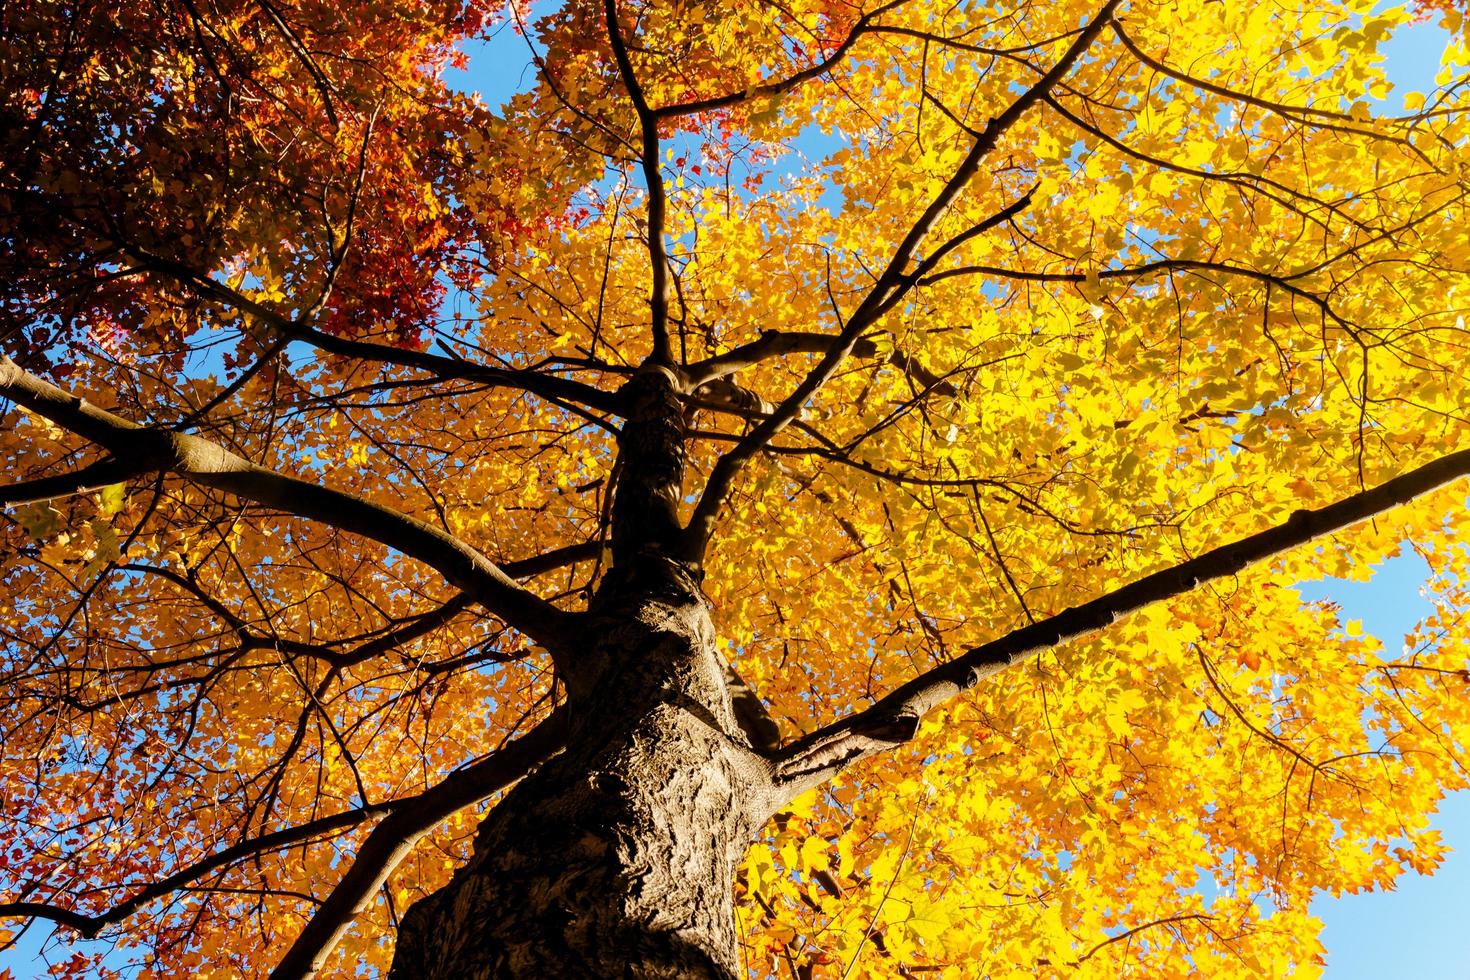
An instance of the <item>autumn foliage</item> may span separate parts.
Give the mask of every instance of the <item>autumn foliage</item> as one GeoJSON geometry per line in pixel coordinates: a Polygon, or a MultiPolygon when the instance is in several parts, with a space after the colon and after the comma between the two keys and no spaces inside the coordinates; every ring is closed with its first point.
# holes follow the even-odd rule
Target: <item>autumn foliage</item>
{"type": "MultiPolygon", "coordinates": [[[[34,0],[0,8],[0,461],[0,907],[4,937],[52,927],[56,976],[268,975],[347,872],[373,829],[545,720],[565,691],[541,643],[434,557],[344,515],[357,500],[458,542],[558,609],[580,612],[608,571],[623,386],[650,358],[675,370],[689,431],[682,519],[708,531],[702,579],[723,653],[763,702],[787,747],[969,649],[1470,447],[1467,35],[1459,4],[1153,2],[588,2],[500,7],[435,0],[156,0],[111,5],[34,0]],[[115,422],[83,419],[87,404],[151,432],[192,434],[267,472],[340,493],[338,504],[206,478],[168,454],[125,456],[115,422]],[[1448,32],[1434,88],[1390,95],[1383,46],[1415,21],[1448,32]],[[523,62],[517,94],[498,105],[469,92],[479,57],[523,62]]],[[[1390,887],[1406,871],[1432,872],[1444,850],[1429,821],[1442,794],[1470,783],[1470,572],[1464,483],[1455,484],[1146,608],[988,679],[924,715],[917,733],[786,805],[750,844],[734,883],[743,966],[750,976],[1122,976],[1314,976],[1322,960],[1312,896],[1390,887]],[[1431,615],[1405,640],[1371,637],[1293,587],[1326,576],[1357,578],[1407,545],[1429,562],[1431,615]]],[[[500,783],[435,818],[333,945],[323,975],[387,972],[399,916],[462,863],[500,783]]]]}

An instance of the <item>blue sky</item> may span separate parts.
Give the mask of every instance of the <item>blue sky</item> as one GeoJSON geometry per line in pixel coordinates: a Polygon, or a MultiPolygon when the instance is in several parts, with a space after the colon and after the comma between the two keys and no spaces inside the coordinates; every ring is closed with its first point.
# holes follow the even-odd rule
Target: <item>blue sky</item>
{"type": "MultiPolygon", "coordinates": [[[[1470,933],[1463,921],[1470,908],[1470,794],[1461,793],[1448,798],[1434,822],[1452,851],[1435,876],[1405,874],[1394,891],[1351,895],[1336,899],[1322,896],[1311,909],[1325,924],[1324,940],[1328,953],[1327,980],[1350,980],[1411,977],[1421,980],[1470,978],[1470,933]]],[[[1429,572],[1426,563],[1407,548],[1402,556],[1381,564],[1368,582],[1329,580],[1302,586],[1303,598],[1338,603],[1342,621],[1361,620],[1365,631],[1379,637],[1388,652],[1396,652],[1404,636],[1431,607],[1419,592],[1429,572]]],[[[471,71],[448,73],[451,84],[479,92],[493,105],[530,83],[526,42],[506,25],[491,42],[471,51],[471,71]]],[[[1431,89],[1446,35],[1427,23],[1403,30],[1388,45],[1389,78],[1396,84],[1385,108],[1397,112],[1404,92],[1431,89]]],[[[50,930],[39,923],[15,949],[0,954],[0,971],[9,966],[19,980],[45,973],[37,951],[50,930]]],[[[57,948],[51,959],[64,959],[68,952],[57,948]]]]}
{"type": "MultiPolygon", "coordinates": [[[[1452,852],[1434,876],[1404,874],[1394,891],[1349,895],[1336,899],[1323,896],[1313,903],[1312,910],[1325,924],[1323,939],[1328,955],[1327,980],[1358,980],[1411,977],[1421,980],[1453,980],[1470,977],[1470,930],[1465,929],[1465,913],[1470,910],[1470,793],[1457,793],[1446,799],[1434,823],[1452,852]]],[[[1431,609],[1419,591],[1429,573],[1428,564],[1407,548],[1401,556],[1383,563],[1368,582],[1329,580],[1302,587],[1304,598],[1338,602],[1342,621],[1361,619],[1365,631],[1377,637],[1391,656],[1398,651],[1407,632],[1431,609]]],[[[1404,92],[1430,90],[1448,36],[1436,26],[1426,23],[1403,28],[1386,45],[1388,75],[1394,86],[1387,100],[1390,111],[1401,111],[1404,92]]]]}
{"type": "MultiPolygon", "coordinates": [[[[1470,793],[1457,793],[1448,798],[1434,822],[1452,851],[1435,875],[1404,874],[1394,891],[1349,895],[1336,899],[1323,896],[1313,903],[1312,912],[1325,922],[1323,940],[1328,952],[1327,980],[1359,980],[1406,977],[1434,980],[1470,977],[1470,932],[1463,920],[1470,907],[1470,793]]],[[[1381,639],[1388,653],[1396,653],[1406,632],[1432,608],[1419,590],[1430,572],[1425,561],[1407,548],[1403,554],[1380,565],[1369,582],[1327,580],[1300,588],[1305,598],[1338,602],[1342,621],[1361,619],[1365,631],[1381,639]]]]}

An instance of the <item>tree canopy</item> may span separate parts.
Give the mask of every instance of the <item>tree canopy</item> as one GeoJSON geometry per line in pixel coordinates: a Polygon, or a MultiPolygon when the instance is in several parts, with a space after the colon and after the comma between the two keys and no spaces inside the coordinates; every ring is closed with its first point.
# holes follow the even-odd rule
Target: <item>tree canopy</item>
{"type": "Polygon", "coordinates": [[[646,473],[630,429],[649,370],[661,371],[681,423],[683,482],[662,489],[672,558],[697,571],[750,742],[791,790],[740,858],[733,886],[742,968],[751,976],[1035,976],[1312,975],[1322,956],[1311,896],[1380,888],[1442,859],[1430,818],[1443,792],[1466,787],[1470,729],[1470,553],[1464,540],[1470,429],[1465,311],[1470,290],[1470,50],[1463,11],[1450,3],[962,0],[610,0],[502,7],[435,0],[155,0],[123,5],[34,0],[0,9],[0,501],[0,935],[58,926],[57,976],[387,972],[400,915],[465,861],[482,814],[563,743],[560,714],[587,604],[623,559],[618,508],[646,473]],[[1408,542],[1430,565],[1433,614],[1393,650],[1292,587],[1325,576],[1359,578],[1408,542]],[[1436,86],[1388,110],[1383,47],[1398,29],[1427,18],[1450,32],[1436,86]],[[448,81],[491,30],[524,37],[525,92],[492,106],[448,81]]]}

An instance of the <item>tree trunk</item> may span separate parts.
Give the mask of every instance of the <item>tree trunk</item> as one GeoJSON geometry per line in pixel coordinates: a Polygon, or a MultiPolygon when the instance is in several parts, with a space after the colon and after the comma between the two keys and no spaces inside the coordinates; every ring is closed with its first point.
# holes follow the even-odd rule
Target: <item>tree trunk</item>
{"type": "Polygon", "coordinates": [[[764,814],[768,771],[735,727],[707,612],[700,601],[677,606],[664,597],[643,603],[632,618],[597,615],[588,634],[603,671],[569,699],[571,733],[567,750],[522,781],[493,809],[479,830],[472,859],[443,890],[415,905],[403,919],[392,976],[397,978],[564,977],[733,977],[738,975],[732,889],[735,866],[764,814]]]}
{"type": "Polygon", "coordinates": [[[668,371],[642,371],[624,390],[632,406],[620,438],[620,476],[613,512],[613,564],[584,619],[586,643],[556,661],[567,692],[568,748],[515,786],[488,815],[477,833],[473,857],[442,890],[414,905],[403,918],[392,973],[393,978],[732,977],[739,975],[732,892],[736,863],[768,811],[772,781],[768,762],[751,747],[736,720],[697,571],[679,559],[677,505],[683,473],[683,419],[668,371]]]}

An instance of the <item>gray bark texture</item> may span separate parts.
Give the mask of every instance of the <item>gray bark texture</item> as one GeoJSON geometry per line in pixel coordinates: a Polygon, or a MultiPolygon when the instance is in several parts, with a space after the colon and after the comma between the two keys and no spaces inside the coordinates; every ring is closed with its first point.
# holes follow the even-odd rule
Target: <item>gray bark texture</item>
{"type": "Polygon", "coordinates": [[[583,977],[734,977],[737,969],[732,886],[736,862],[765,814],[750,804],[767,798],[768,766],[747,747],[735,726],[706,610],[699,601],[677,606],[662,599],[642,603],[633,617],[598,617],[592,655],[605,666],[593,685],[570,699],[569,748],[518,784],[491,812],[477,834],[474,856],[446,888],[414,906],[402,921],[392,976],[398,978],[583,977]]]}
{"type": "Polygon", "coordinates": [[[517,784],[488,815],[478,831],[472,858],[443,889],[414,905],[402,920],[392,974],[393,978],[590,977],[670,978],[733,977],[739,972],[732,897],[735,866],[753,834],[770,813],[772,766],[751,744],[737,721],[697,567],[679,557],[677,508],[683,476],[683,413],[666,372],[656,369],[637,375],[624,392],[632,407],[620,439],[620,476],[613,509],[613,564],[580,624],[579,644],[556,659],[567,693],[567,748],[517,784]]]}

